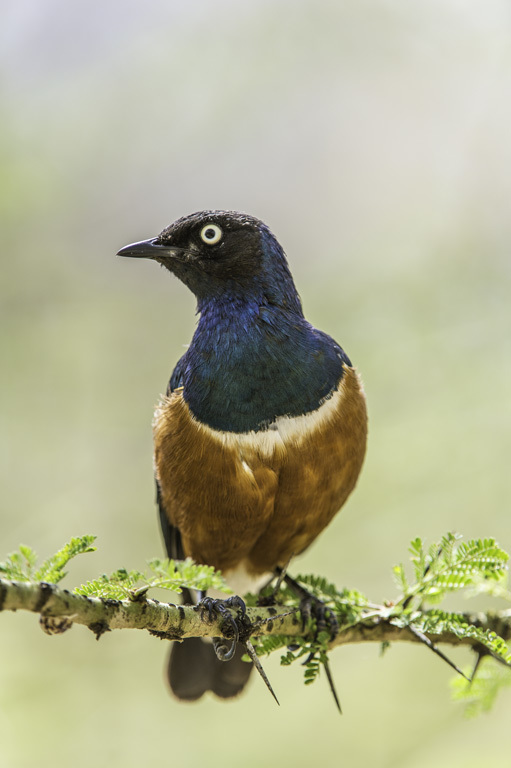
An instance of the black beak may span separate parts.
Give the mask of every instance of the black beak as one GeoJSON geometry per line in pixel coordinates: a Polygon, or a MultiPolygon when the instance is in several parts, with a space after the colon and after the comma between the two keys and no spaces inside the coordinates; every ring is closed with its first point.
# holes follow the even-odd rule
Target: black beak
{"type": "Polygon", "coordinates": [[[130,244],[120,249],[116,255],[126,257],[143,258],[158,259],[167,256],[172,256],[182,250],[163,245],[157,242],[157,238],[153,238],[130,244]]]}

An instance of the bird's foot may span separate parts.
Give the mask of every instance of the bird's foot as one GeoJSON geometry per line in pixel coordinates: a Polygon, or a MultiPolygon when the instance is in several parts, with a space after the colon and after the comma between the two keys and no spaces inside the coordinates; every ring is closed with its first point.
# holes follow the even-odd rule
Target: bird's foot
{"type": "Polygon", "coordinates": [[[280,582],[282,579],[300,600],[300,609],[302,616],[303,629],[310,619],[314,619],[316,623],[316,629],[315,634],[316,636],[321,632],[328,630],[332,641],[338,635],[339,625],[335,613],[321,600],[314,595],[297,581],[284,572],[281,578],[281,568],[276,568],[276,574],[280,582]]]}
{"type": "Polygon", "coordinates": [[[316,623],[316,627],[315,636],[319,635],[321,632],[328,631],[330,635],[330,640],[334,640],[338,634],[339,626],[337,618],[334,612],[322,601],[309,593],[300,598],[300,609],[302,616],[303,628],[310,619],[314,619],[316,623]]]}
{"type": "Polygon", "coordinates": [[[246,614],[246,606],[243,600],[238,596],[233,596],[225,599],[217,599],[209,597],[204,597],[197,605],[197,610],[200,610],[201,619],[212,622],[217,618],[222,618],[222,630],[225,637],[213,637],[213,645],[217,658],[222,661],[228,661],[233,658],[236,648],[237,643],[240,639],[240,633],[243,628],[242,623],[246,614]],[[231,611],[236,609],[236,617],[234,617],[231,611]]]}

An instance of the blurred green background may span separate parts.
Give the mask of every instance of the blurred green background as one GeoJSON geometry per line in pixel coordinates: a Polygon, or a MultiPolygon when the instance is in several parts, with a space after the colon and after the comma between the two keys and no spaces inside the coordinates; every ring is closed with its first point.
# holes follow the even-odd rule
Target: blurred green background
{"type": "MultiPolygon", "coordinates": [[[[153,407],[194,328],[194,300],[184,287],[151,263],[121,261],[113,255],[125,243],[154,235],[177,217],[206,207],[244,210],[265,220],[286,248],[308,319],[339,340],[364,376],[370,411],[370,449],[357,491],[333,524],[295,566],[294,571],[320,572],[338,584],[358,588],[377,601],[395,595],[390,566],[406,558],[407,543],[418,534],[431,542],[450,529],[472,536],[495,536],[504,548],[511,549],[510,494],[511,413],[510,392],[511,9],[507,0],[282,0],[236,1],[105,0],[101,3],[7,0],[3,5],[0,45],[1,84],[0,189],[2,240],[1,550],[4,556],[23,541],[47,557],[73,535],[96,533],[100,550],[71,565],[68,586],[122,566],[135,569],[162,552],[153,499],[151,423],[153,407]]],[[[331,659],[345,715],[339,719],[324,680],[305,690],[300,668],[281,669],[277,655],[264,663],[282,705],[278,709],[258,679],[236,703],[209,699],[190,706],[176,703],[165,690],[162,672],[167,645],[141,632],[110,633],[99,642],[81,626],[58,638],[43,635],[34,615],[1,615],[0,650],[0,767],[35,766],[246,765],[413,767],[500,764],[508,751],[509,695],[501,697],[492,713],[470,723],[449,696],[450,670],[424,648],[395,646],[380,660],[377,646],[345,647],[331,659]]]]}

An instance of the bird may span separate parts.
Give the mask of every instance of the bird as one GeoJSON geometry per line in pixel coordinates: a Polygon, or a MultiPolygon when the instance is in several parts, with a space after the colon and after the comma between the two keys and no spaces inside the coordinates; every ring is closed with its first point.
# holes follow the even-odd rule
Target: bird
{"type": "MultiPolygon", "coordinates": [[[[284,250],[267,225],[253,216],[235,211],[205,210],[181,217],[154,237],[122,247],[117,256],[153,259],[184,283],[195,295],[199,319],[190,344],[174,368],[165,394],[156,407],[153,425],[156,490],[162,533],[169,558],[189,558],[220,570],[230,586],[241,594],[256,590],[292,558],[302,553],[331,521],[355,487],[364,459],[367,437],[366,398],[360,376],[341,346],[306,320],[284,250]]],[[[219,659],[211,643],[198,637],[173,643],[167,669],[170,688],[179,700],[195,701],[209,690],[222,699],[237,696],[247,683],[253,664],[243,660],[241,643],[228,663],[219,659]]]]}

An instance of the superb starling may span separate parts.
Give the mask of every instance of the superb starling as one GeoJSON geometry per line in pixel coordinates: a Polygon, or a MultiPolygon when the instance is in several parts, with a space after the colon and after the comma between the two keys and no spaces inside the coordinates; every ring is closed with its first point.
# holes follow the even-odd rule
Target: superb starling
{"type": "MultiPolygon", "coordinates": [[[[221,570],[229,583],[239,592],[257,589],[276,569],[285,567],[291,557],[304,551],[333,518],[355,486],[365,455],[367,428],[365,397],[360,379],[344,350],[329,336],[306,321],[282,246],[263,222],[244,213],[204,210],[179,219],[154,238],[125,246],[118,255],[154,259],[174,274],[196,295],[199,320],[190,345],[175,367],[165,395],[156,409],[154,420],[154,458],[160,520],[169,558],[188,557],[221,570]]],[[[217,658],[213,645],[197,637],[173,644],[168,670],[171,689],[180,699],[195,700],[209,689],[221,697],[231,697],[242,691],[253,665],[242,660],[242,647],[227,664],[217,658]]]]}

